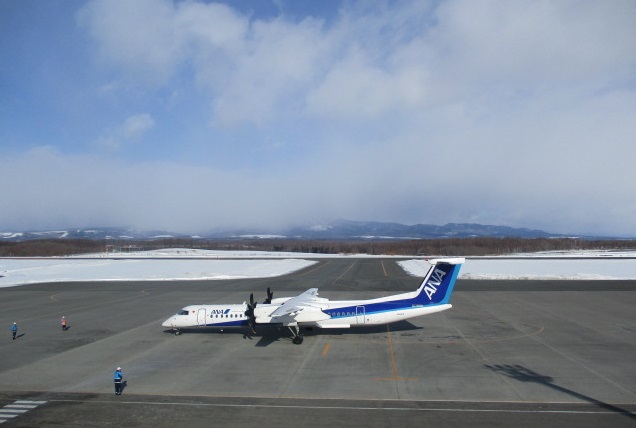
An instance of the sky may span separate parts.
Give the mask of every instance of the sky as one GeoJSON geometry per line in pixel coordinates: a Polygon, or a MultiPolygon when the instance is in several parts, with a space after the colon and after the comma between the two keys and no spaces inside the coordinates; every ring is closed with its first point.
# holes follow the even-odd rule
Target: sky
{"type": "Polygon", "coordinates": [[[480,223],[539,229],[557,233],[636,237],[636,15],[636,2],[631,0],[367,1],[252,0],[227,2],[150,0],[24,0],[0,2],[0,231],[60,229],[111,226],[190,233],[242,227],[262,231],[293,225],[316,224],[334,219],[396,222],[406,224],[480,223]]]}

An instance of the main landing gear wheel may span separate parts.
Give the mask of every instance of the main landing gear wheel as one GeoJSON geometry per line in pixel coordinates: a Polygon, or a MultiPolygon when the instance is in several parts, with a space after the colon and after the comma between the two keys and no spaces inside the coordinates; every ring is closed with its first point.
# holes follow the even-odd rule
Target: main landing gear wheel
{"type": "Polygon", "coordinates": [[[300,330],[298,326],[294,326],[288,326],[293,336],[292,341],[292,343],[298,345],[302,344],[303,340],[303,336],[300,335],[300,330]]]}

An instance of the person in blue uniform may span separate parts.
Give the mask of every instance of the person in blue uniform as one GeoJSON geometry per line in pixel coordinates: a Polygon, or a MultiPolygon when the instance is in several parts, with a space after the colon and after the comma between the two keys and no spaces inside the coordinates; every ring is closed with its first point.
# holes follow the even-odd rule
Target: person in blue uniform
{"type": "Polygon", "coordinates": [[[114,376],[115,394],[117,395],[121,395],[122,391],[123,372],[122,371],[121,367],[117,367],[116,371],[114,372],[114,376]]]}
{"type": "Polygon", "coordinates": [[[16,339],[17,331],[17,325],[15,321],[11,327],[12,335],[12,339],[14,340],[16,339]]]}

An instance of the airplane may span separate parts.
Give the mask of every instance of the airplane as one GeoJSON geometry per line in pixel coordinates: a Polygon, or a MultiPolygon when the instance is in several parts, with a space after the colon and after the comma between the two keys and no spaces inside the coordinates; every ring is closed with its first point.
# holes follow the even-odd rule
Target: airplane
{"type": "Polygon", "coordinates": [[[163,327],[171,328],[175,335],[180,335],[183,328],[216,327],[249,327],[254,334],[256,324],[282,325],[289,328],[292,335],[292,343],[300,345],[303,341],[303,337],[300,333],[300,327],[339,328],[348,328],[356,326],[382,325],[443,311],[451,308],[450,299],[461,265],[465,262],[465,258],[428,259],[430,266],[419,288],[415,291],[378,298],[363,300],[331,301],[325,298],[318,297],[318,288],[312,288],[294,297],[274,298],[271,290],[267,288],[267,297],[261,305],[255,302],[252,292],[249,303],[225,305],[191,305],[185,307],[162,323],[163,327]]]}

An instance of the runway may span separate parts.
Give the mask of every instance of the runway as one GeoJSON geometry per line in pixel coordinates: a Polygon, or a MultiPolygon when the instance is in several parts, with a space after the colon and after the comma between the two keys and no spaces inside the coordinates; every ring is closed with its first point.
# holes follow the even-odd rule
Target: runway
{"type": "Polygon", "coordinates": [[[292,345],[287,329],[263,328],[252,338],[243,330],[190,332],[175,337],[160,326],[162,321],[185,305],[199,303],[241,303],[253,292],[261,302],[270,286],[278,298],[318,286],[321,296],[333,299],[372,298],[415,289],[421,280],[407,275],[392,259],[320,259],[316,265],[284,277],[244,280],[168,282],[119,282],[42,284],[0,289],[0,316],[6,327],[6,338],[0,347],[0,408],[21,400],[45,402],[5,420],[13,426],[106,426],[110,424],[137,426],[208,426],[212,423],[247,426],[422,425],[520,425],[633,426],[636,422],[636,372],[633,361],[636,350],[636,281],[458,281],[451,310],[394,325],[346,330],[306,331],[303,345],[292,345]],[[113,394],[112,371],[122,365],[127,383],[123,396],[113,394]],[[8,326],[16,320],[20,337],[12,342],[8,326]],[[71,328],[63,333],[58,321],[65,315],[71,328]]]}

